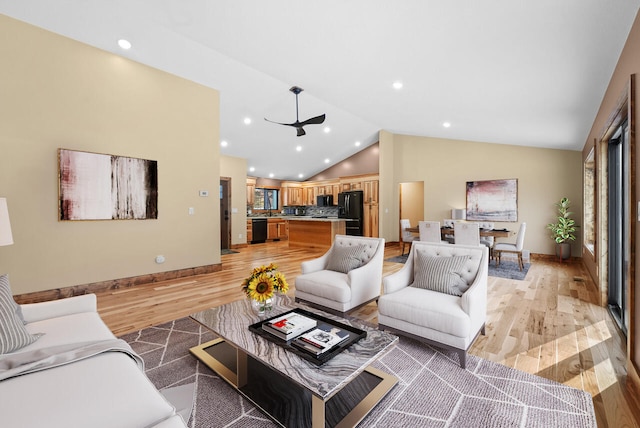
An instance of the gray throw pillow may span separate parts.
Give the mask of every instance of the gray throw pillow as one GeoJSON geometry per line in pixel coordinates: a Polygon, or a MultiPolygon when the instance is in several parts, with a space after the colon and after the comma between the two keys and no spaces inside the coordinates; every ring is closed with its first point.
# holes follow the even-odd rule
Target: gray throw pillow
{"type": "Polygon", "coordinates": [[[437,257],[427,256],[426,254],[418,253],[414,262],[414,282],[412,286],[419,288],[427,289],[452,295],[461,296],[468,289],[468,285],[462,277],[462,274],[465,263],[469,260],[469,256],[437,257]]]}
{"type": "Polygon", "coordinates": [[[19,307],[16,303],[11,292],[7,275],[0,275],[0,354],[9,353],[24,347],[36,341],[42,335],[32,335],[26,329],[22,320],[18,314],[19,307]]]}
{"type": "Polygon", "coordinates": [[[334,246],[328,259],[327,270],[330,270],[343,273],[348,273],[349,271],[360,267],[364,264],[363,259],[364,251],[366,247],[363,245],[356,245],[352,246],[334,246]]]}

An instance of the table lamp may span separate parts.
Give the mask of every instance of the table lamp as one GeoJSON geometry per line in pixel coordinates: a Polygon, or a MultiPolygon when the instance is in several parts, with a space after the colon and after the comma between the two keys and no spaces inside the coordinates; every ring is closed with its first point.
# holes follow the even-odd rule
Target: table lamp
{"type": "Polygon", "coordinates": [[[6,198],[0,198],[0,246],[4,246],[13,244],[13,240],[10,222],[7,204],[6,198]]]}

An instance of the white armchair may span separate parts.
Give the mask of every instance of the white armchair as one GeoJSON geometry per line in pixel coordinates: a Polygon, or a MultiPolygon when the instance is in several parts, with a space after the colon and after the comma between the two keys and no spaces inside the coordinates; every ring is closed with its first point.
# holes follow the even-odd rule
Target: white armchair
{"type": "Polygon", "coordinates": [[[384,292],[378,301],[379,320],[379,329],[389,331],[440,347],[456,351],[462,368],[466,368],[466,357],[468,349],[480,333],[484,334],[487,307],[488,249],[483,246],[467,246],[420,242],[413,242],[407,262],[401,270],[382,279],[384,292]]]}
{"type": "Polygon", "coordinates": [[[384,238],[375,238],[341,235],[336,235],[331,247],[323,256],[301,263],[302,273],[295,280],[295,302],[302,302],[329,312],[343,316],[348,312],[375,300],[380,296],[385,242],[384,238]]]}

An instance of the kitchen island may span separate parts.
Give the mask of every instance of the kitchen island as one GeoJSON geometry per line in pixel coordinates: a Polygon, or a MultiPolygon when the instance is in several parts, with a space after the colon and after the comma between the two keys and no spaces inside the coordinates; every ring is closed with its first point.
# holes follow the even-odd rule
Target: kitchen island
{"type": "Polygon", "coordinates": [[[289,224],[289,247],[323,248],[328,249],[332,244],[336,234],[345,234],[346,228],[346,224],[345,219],[339,218],[291,217],[287,217],[289,224]]]}

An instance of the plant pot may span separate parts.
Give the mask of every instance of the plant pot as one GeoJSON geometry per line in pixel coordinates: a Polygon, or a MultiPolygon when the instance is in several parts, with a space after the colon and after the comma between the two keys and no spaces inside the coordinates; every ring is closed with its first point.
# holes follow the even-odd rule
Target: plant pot
{"type": "Polygon", "coordinates": [[[562,260],[568,260],[571,256],[571,244],[569,243],[559,243],[561,244],[556,244],[556,257],[562,260]]]}

